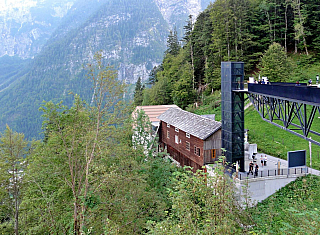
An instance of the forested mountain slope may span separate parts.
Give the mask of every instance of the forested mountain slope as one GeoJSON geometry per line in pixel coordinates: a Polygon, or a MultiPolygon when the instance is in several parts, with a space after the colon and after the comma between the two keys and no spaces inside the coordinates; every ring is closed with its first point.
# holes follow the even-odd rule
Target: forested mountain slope
{"type": "Polygon", "coordinates": [[[221,79],[220,67],[222,61],[243,61],[245,65],[246,76],[259,76],[259,71],[263,72],[262,76],[268,76],[270,81],[283,81],[294,78],[298,80],[307,80],[311,77],[304,77],[308,72],[308,64],[318,63],[320,58],[319,49],[319,29],[317,25],[320,20],[320,1],[300,1],[242,0],[217,0],[198,16],[196,21],[190,19],[185,29],[185,36],[182,44],[176,39],[169,41],[167,52],[161,65],[154,69],[150,78],[151,88],[145,90],[143,104],[170,104],[174,103],[184,108],[190,105],[202,103],[206,97],[220,89],[221,79]],[[272,45],[278,51],[272,51],[268,64],[261,63],[261,59],[272,45]],[[280,53],[283,61],[278,61],[280,53]]]}
{"type": "MultiPolygon", "coordinates": [[[[63,100],[68,104],[71,98],[68,94],[70,90],[89,99],[92,93],[83,72],[83,65],[89,63],[96,51],[102,50],[103,55],[108,63],[113,64],[117,62],[129,63],[152,68],[154,60],[161,61],[164,45],[159,39],[166,39],[167,25],[155,4],[149,1],[119,1],[113,0],[106,3],[91,15],[89,19],[73,30],[69,30],[69,24],[65,23],[66,29],[59,28],[58,32],[68,32],[63,36],[51,41],[47,44],[39,55],[33,60],[29,71],[20,82],[0,93],[1,107],[1,127],[7,123],[14,128],[27,134],[36,133],[40,128],[40,113],[37,111],[43,100],[63,100]],[[149,53],[150,47],[154,50],[154,54],[149,53]]],[[[73,14],[81,14],[80,11],[73,14]]],[[[123,73],[128,72],[124,69],[123,73]]]]}

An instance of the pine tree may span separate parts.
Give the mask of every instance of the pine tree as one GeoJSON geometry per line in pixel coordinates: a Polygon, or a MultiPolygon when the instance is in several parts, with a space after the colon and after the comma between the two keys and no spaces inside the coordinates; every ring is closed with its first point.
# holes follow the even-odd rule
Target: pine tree
{"type": "Polygon", "coordinates": [[[193,48],[192,33],[194,24],[193,21],[192,15],[189,15],[189,19],[186,26],[184,26],[185,31],[185,35],[183,39],[184,41],[188,46],[190,50],[190,55],[192,70],[192,86],[194,90],[195,86],[195,75],[194,58],[194,52],[193,48]]]}
{"type": "Polygon", "coordinates": [[[264,76],[268,77],[268,79],[272,82],[285,82],[289,77],[292,70],[292,64],[290,60],[287,56],[285,52],[283,47],[279,44],[277,43],[273,43],[265,53],[262,58],[262,60],[260,66],[261,71],[260,73],[264,76]]]}
{"type": "Polygon", "coordinates": [[[141,82],[141,78],[139,77],[136,84],[134,94],[134,104],[137,106],[141,105],[143,101],[143,92],[145,88],[145,87],[141,82]]]}
{"type": "Polygon", "coordinates": [[[152,85],[153,85],[158,81],[157,76],[157,74],[158,72],[163,70],[163,68],[162,64],[158,66],[154,66],[149,75],[148,81],[147,84],[152,85]]]}
{"type": "MultiPolygon", "coordinates": [[[[23,134],[14,132],[7,126],[6,130],[4,132],[1,136],[0,141],[0,180],[1,178],[0,192],[1,212],[0,221],[4,221],[8,219],[13,222],[14,234],[19,234],[19,220],[20,204],[22,199],[21,194],[21,189],[23,185],[24,172],[27,167],[26,157],[28,153],[28,141],[25,139],[23,134]],[[4,210],[8,212],[8,214],[3,214],[4,210]]],[[[13,234],[13,231],[9,232],[13,234]]]]}
{"type": "Polygon", "coordinates": [[[170,31],[169,35],[167,39],[167,49],[165,53],[166,54],[170,54],[174,55],[174,56],[178,54],[180,49],[180,44],[178,38],[176,29],[173,30],[175,31],[170,31]]]}

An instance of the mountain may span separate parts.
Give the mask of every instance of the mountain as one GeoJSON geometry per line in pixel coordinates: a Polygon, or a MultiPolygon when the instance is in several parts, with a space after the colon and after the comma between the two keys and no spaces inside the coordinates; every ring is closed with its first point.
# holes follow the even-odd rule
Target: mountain
{"type": "MultiPolygon", "coordinates": [[[[70,9],[63,11],[63,17],[59,19],[59,23],[51,34],[46,43],[38,47],[40,52],[36,52],[36,42],[25,45],[26,51],[18,50],[13,52],[16,65],[21,63],[22,67],[8,66],[8,75],[4,78],[0,77],[0,128],[4,129],[7,122],[14,130],[25,133],[27,137],[38,137],[42,121],[38,110],[43,100],[56,102],[63,100],[68,105],[72,103],[72,96],[68,95],[70,90],[88,100],[91,96],[90,82],[85,79],[85,72],[82,66],[92,61],[95,52],[101,51],[106,63],[113,65],[118,69],[118,78],[129,83],[134,83],[140,76],[144,81],[153,67],[161,63],[166,46],[166,40],[171,27],[182,28],[190,13],[198,12],[201,8],[201,1],[188,0],[180,1],[167,1],[149,0],[80,0],[70,1],[70,5],[59,5],[70,9]],[[21,58],[30,58],[26,55],[31,56],[32,60],[21,60],[21,58]],[[175,17],[180,14],[181,18],[175,17]]],[[[54,4],[63,3],[62,1],[44,0],[37,3],[40,9],[33,5],[35,1],[23,1],[29,3],[24,9],[31,14],[45,9],[50,10],[54,4]]],[[[55,19],[56,14],[50,13],[49,19],[55,19]]],[[[11,21],[18,20],[19,16],[11,17],[11,21]]],[[[14,46],[19,49],[23,46],[14,46]]],[[[49,33],[43,33],[43,37],[49,33]]],[[[30,28],[26,27],[25,31],[30,28]]]]}
{"type": "MultiPolygon", "coordinates": [[[[87,19],[89,15],[108,0],[93,0],[89,2],[81,0],[15,0],[2,0],[0,4],[0,57],[6,55],[13,56],[17,56],[24,59],[33,57],[40,52],[43,46],[52,35],[61,23],[71,22],[68,28],[74,28],[87,19]],[[72,13],[76,12],[80,12],[81,9],[82,14],[76,15],[72,13]],[[71,18],[71,16],[76,18],[71,18]]],[[[181,36],[183,31],[183,27],[187,18],[190,14],[195,16],[209,5],[210,0],[154,0],[162,15],[171,28],[176,27],[181,36]]]]}
{"type": "Polygon", "coordinates": [[[30,0],[21,0],[9,1],[3,0],[0,4],[0,57],[6,55],[13,56],[17,56],[24,59],[28,58],[32,58],[41,51],[42,47],[47,41],[51,35],[61,22],[62,18],[66,15],[68,11],[73,5],[76,0],[70,0],[66,1],[62,0],[44,0],[40,1],[30,0]]]}
{"type": "Polygon", "coordinates": [[[183,26],[185,26],[189,15],[192,15],[195,19],[198,14],[205,9],[206,9],[210,2],[214,2],[214,0],[210,1],[211,0],[170,0],[172,1],[164,0],[155,0],[156,3],[159,9],[163,16],[163,17],[171,27],[172,28],[176,27],[179,37],[182,37],[183,33],[184,33],[183,26]]]}

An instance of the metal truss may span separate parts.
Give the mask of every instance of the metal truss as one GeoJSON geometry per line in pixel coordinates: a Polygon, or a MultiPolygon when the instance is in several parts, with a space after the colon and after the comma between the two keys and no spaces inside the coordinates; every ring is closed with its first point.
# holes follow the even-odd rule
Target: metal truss
{"type": "Polygon", "coordinates": [[[259,94],[249,93],[248,95],[251,102],[259,113],[263,120],[283,129],[300,137],[315,144],[320,146],[320,142],[313,140],[308,137],[309,133],[316,134],[314,135],[320,136],[320,133],[317,132],[310,129],[314,120],[315,115],[318,111],[320,115],[320,105],[313,105],[290,100],[286,100],[282,98],[277,98],[259,94]],[[278,120],[278,123],[274,122],[278,120]],[[299,131],[300,133],[296,132],[299,131]]]}

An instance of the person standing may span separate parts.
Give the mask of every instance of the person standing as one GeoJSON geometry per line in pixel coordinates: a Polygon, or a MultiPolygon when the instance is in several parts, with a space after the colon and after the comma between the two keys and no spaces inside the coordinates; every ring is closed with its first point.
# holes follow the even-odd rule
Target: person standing
{"type": "Polygon", "coordinates": [[[251,173],[253,176],[253,171],[254,165],[252,161],[249,163],[249,170],[248,175],[251,173]]]}
{"type": "Polygon", "coordinates": [[[262,168],[264,165],[264,159],[262,155],[261,154],[261,159],[260,157],[262,168]]]}
{"type": "Polygon", "coordinates": [[[255,166],[255,175],[257,178],[258,174],[259,167],[257,163],[255,166]]]}
{"type": "Polygon", "coordinates": [[[267,164],[267,156],[265,154],[264,161],[264,166],[268,165],[267,164]]]}
{"type": "Polygon", "coordinates": [[[278,175],[280,175],[280,167],[281,163],[279,159],[278,158],[277,167],[278,171],[278,175]]]}
{"type": "Polygon", "coordinates": [[[309,79],[308,83],[310,87],[312,84],[312,79],[309,79]]]}

